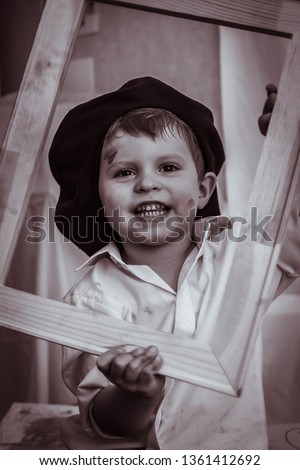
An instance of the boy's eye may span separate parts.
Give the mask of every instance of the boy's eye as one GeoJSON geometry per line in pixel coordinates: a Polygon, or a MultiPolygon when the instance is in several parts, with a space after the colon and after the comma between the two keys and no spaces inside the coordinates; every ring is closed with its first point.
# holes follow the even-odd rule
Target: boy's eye
{"type": "Polygon", "coordinates": [[[178,166],[172,163],[168,163],[164,164],[161,168],[161,171],[166,172],[173,172],[178,170],[179,169],[178,166]]]}
{"type": "Polygon", "coordinates": [[[128,168],[123,168],[125,169],[122,169],[116,172],[114,176],[117,177],[126,177],[131,176],[135,173],[134,172],[132,169],[128,168]]]}

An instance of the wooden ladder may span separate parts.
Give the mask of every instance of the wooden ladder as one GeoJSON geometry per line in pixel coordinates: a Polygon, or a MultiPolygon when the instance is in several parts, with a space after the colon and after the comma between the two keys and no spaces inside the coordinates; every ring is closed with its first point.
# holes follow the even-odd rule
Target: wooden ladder
{"type": "MultiPolygon", "coordinates": [[[[295,188],[298,170],[300,107],[300,4],[292,0],[259,1],[227,0],[201,2],[197,0],[179,1],[157,0],[113,1],[101,2],[136,8],[257,31],[287,36],[291,39],[279,87],[278,97],[249,200],[249,207],[257,206],[259,219],[266,214],[274,214],[267,230],[273,241],[269,243],[262,239],[254,243],[227,245],[226,260],[220,274],[216,298],[210,309],[216,323],[205,342],[155,331],[100,315],[96,316],[65,304],[9,288],[3,285],[32,188],[39,161],[86,5],[85,0],[51,0],[46,3],[5,138],[1,155],[0,183],[0,247],[0,325],[67,346],[97,354],[116,344],[158,345],[164,360],[163,371],[166,375],[234,395],[239,395],[248,358],[259,321],[266,308],[268,285],[274,271],[295,188]]],[[[110,311],[103,307],[103,314],[110,311]]]]}

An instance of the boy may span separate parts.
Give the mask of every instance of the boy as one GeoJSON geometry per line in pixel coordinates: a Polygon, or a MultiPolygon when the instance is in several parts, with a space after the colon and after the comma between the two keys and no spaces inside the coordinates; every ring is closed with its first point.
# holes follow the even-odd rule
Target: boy
{"type": "MultiPolygon", "coordinates": [[[[192,336],[199,325],[204,329],[209,320],[205,314],[205,307],[214,294],[211,290],[212,281],[222,260],[222,244],[210,242],[208,230],[195,238],[197,219],[208,216],[215,218],[216,225],[229,226],[228,219],[218,218],[220,213],[216,187],[216,177],[225,159],[221,140],[214,126],[211,112],[204,106],[156,79],[145,77],[128,82],[118,90],[81,105],[70,112],[63,121],[54,139],[50,152],[50,162],[53,173],[62,189],[57,208],[57,223],[64,234],[91,256],[84,266],[93,266],[66,295],[66,302],[98,312],[103,304],[111,308],[117,318],[168,332],[192,336]]],[[[156,347],[141,348],[128,345],[112,348],[99,357],[65,349],[63,376],[66,384],[77,396],[83,429],[90,435],[96,437],[100,448],[197,449],[267,449],[267,439],[261,373],[261,341],[257,338],[256,346],[249,363],[242,396],[238,399],[159,375],[162,359],[156,347]]],[[[272,295],[275,298],[283,274],[278,270],[274,279],[272,295]]]]}

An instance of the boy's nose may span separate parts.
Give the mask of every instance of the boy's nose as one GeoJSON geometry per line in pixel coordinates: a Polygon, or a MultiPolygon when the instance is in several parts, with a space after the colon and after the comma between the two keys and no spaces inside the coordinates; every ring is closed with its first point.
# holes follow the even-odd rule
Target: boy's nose
{"type": "Polygon", "coordinates": [[[148,192],[153,190],[157,190],[161,189],[161,185],[158,180],[154,175],[147,173],[148,174],[141,175],[136,183],[135,187],[135,191],[138,192],[148,192]]]}

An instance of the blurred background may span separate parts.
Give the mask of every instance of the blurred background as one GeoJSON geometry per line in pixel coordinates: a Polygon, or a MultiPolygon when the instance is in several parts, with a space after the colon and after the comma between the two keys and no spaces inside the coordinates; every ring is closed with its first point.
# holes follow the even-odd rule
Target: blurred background
{"type": "MultiPolygon", "coordinates": [[[[74,50],[68,72],[45,147],[41,164],[11,265],[6,284],[15,288],[53,299],[61,300],[79,275],[73,270],[85,260],[85,255],[65,240],[53,226],[53,212],[58,195],[58,188],[49,171],[47,157],[49,146],[60,121],[70,108],[97,95],[114,90],[131,78],[148,75],[161,79],[186,94],[205,103],[214,113],[216,125],[223,139],[227,157],[227,163],[219,178],[219,191],[223,213],[230,215],[243,215],[254,176],[264,138],[260,135],[257,124],[266,96],[265,86],[270,82],[278,84],[289,39],[244,31],[119,7],[90,2],[74,50]],[[26,222],[35,215],[42,217],[46,238],[42,243],[27,243],[26,236],[33,235],[26,222]]],[[[296,280],[293,285],[273,303],[264,320],[264,377],[268,423],[300,422],[300,403],[299,399],[300,381],[300,284],[296,280]]],[[[75,400],[63,384],[61,377],[61,347],[0,327],[0,419],[13,402],[27,402],[75,404],[75,400]]],[[[2,141],[44,6],[45,0],[14,0],[0,3],[0,140],[2,141]]]]}

